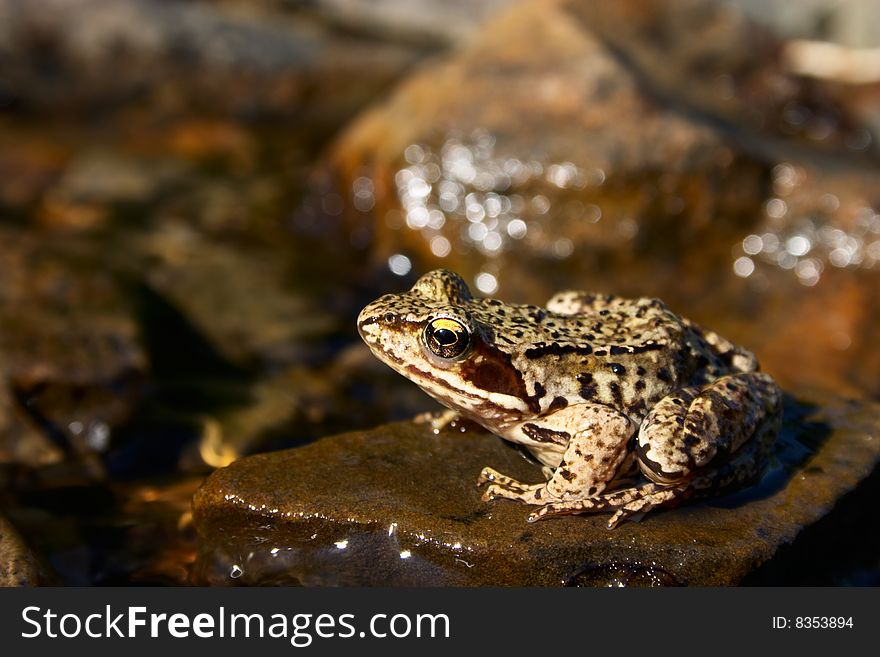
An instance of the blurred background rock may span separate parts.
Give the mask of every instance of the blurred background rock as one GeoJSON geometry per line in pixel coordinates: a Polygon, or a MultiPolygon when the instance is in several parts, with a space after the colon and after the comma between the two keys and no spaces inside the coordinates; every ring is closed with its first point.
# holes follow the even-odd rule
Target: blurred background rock
{"type": "Polygon", "coordinates": [[[559,288],[580,287],[630,295],[650,294],[756,351],[763,364],[790,392],[880,398],[880,355],[875,348],[880,307],[880,220],[877,181],[880,128],[880,23],[876,3],[852,0],[799,3],[701,0],[600,3],[572,0],[0,0],[0,503],[17,550],[34,550],[33,567],[22,581],[80,584],[186,582],[197,550],[189,499],[206,474],[244,455],[298,445],[338,431],[367,428],[435,407],[420,391],[370,357],[353,328],[359,307],[383,292],[403,289],[428,268],[458,269],[478,292],[540,304],[559,288]]]}

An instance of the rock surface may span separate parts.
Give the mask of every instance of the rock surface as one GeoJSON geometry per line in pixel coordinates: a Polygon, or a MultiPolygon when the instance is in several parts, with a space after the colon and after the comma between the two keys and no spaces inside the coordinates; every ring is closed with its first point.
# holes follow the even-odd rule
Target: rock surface
{"type": "Polygon", "coordinates": [[[637,523],[628,523],[608,532],[604,515],[559,518],[527,525],[528,507],[507,501],[483,503],[474,481],[484,464],[525,480],[540,480],[539,468],[502,441],[477,429],[463,435],[449,428],[434,437],[424,424],[402,423],[327,438],[300,448],[245,458],[211,475],[194,497],[194,520],[203,545],[195,576],[198,582],[217,584],[498,586],[503,585],[733,585],[774,555],[780,546],[795,541],[801,531],[830,513],[836,502],[870,475],[880,457],[880,426],[877,405],[833,399],[814,405],[787,400],[785,427],[776,447],[774,464],[756,487],[726,496],[652,513],[637,523]]]}
{"type": "Polygon", "coordinates": [[[401,45],[342,35],[313,22],[293,19],[263,3],[159,2],[148,0],[35,0],[24,4],[13,0],[0,0],[0,105],[91,111],[133,104],[169,113],[195,109],[245,116],[293,116],[324,124],[345,118],[401,73],[423,54],[401,45]]]}
{"type": "Polygon", "coordinates": [[[5,265],[0,287],[0,405],[0,460],[22,460],[34,464],[57,460],[46,446],[46,437],[33,432],[37,427],[64,449],[77,453],[106,450],[112,429],[127,420],[139,400],[147,360],[133,316],[133,311],[117,281],[106,271],[96,271],[90,263],[94,255],[91,248],[75,240],[29,235],[22,230],[0,230],[0,257],[5,265]],[[5,436],[4,425],[12,432],[5,436]]]}
{"type": "Polygon", "coordinates": [[[26,545],[22,538],[8,520],[0,515],[0,587],[35,586],[48,583],[48,577],[35,556],[26,545]]]}

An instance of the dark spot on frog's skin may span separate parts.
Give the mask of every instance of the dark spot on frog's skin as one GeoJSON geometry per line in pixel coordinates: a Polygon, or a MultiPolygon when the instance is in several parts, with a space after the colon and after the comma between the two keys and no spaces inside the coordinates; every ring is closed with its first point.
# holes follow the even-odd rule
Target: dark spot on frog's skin
{"type": "Polygon", "coordinates": [[[631,404],[630,409],[633,413],[636,413],[643,416],[647,409],[647,404],[645,399],[641,398],[636,401],[636,402],[631,404]]]}
{"type": "Polygon", "coordinates": [[[523,378],[513,364],[511,355],[503,352],[481,340],[476,340],[472,356],[460,364],[460,373],[463,378],[481,390],[514,396],[525,401],[533,413],[541,412],[537,397],[528,395],[523,378]]]}
{"type": "Polygon", "coordinates": [[[640,379],[635,382],[635,389],[638,391],[644,391],[646,387],[646,384],[644,380],[640,379]]]}
{"type": "Polygon", "coordinates": [[[543,386],[540,382],[535,382],[534,386],[535,388],[535,397],[539,400],[545,396],[546,392],[545,388],[543,386]]]}
{"type": "Polygon", "coordinates": [[[666,368],[660,368],[657,372],[656,377],[661,381],[667,383],[671,382],[670,374],[666,368]]]}
{"type": "Polygon", "coordinates": [[[602,316],[606,316],[610,313],[609,312],[607,309],[603,309],[599,311],[599,314],[602,316]]]}
{"type": "Polygon", "coordinates": [[[560,475],[567,481],[570,482],[577,478],[577,474],[567,469],[563,468],[559,470],[560,475]]]}
{"type": "Polygon", "coordinates": [[[387,312],[384,316],[383,320],[387,323],[392,323],[395,319],[395,314],[391,312],[387,312]]]}
{"type": "Polygon", "coordinates": [[[580,355],[590,355],[592,351],[591,345],[579,345],[552,343],[548,345],[544,343],[536,343],[536,345],[528,349],[524,353],[525,357],[529,359],[537,359],[549,355],[555,355],[560,356],[566,354],[572,353],[580,355]]]}
{"type": "Polygon", "coordinates": [[[617,408],[621,408],[623,405],[621,388],[617,382],[610,382],[609,387],[612,397],[617,408]]]}
{"type": "Polygon", "coordinates": [[[589,496],[593,496],[597,493],[597,489],[598,490],[596,486],[591,486],[588,490],[588,494],[589,496]]]}
{"type": "Polygon", "coordinates": [[[630,353],[630,349],[625,346],[620,346],[614,345],[610,347],[610,351],[611,355],[617,355],[626,354],[630,353]]]}
{"type": "Polygon", "coordinates": [[[607,364],[608,366],[614,374],[618,375],[618,376],[626,374],[626,368],[622,365],[618,363],[612,362],[607,364]]]}
{"type": "Polygon", "coordinates": [[[639,366],[638,368],[637,366],[636,374],[639,376],[643,376],[646,374],[646,370],[643,367],[639,366]]]}
{"type": "Polygon", "coordinates": [[[582,460],[585,462],[589,462],[593,460],[594,456],[593,454],[586,454],[582,456],[582,460]]]}
{"type": "Polygon", "coordinates": [[[523,431],[528,437],[537,442],[557,444],[564,445],[568,443],[571,435],[566,432],[553,430],[530,423],[523,424],[523,431]]]}
{"type": "Polygon", "coordinates": [[[553,411],[562,409],[567,407],[568,403],[564,397],[558,396],[553,399],[548,408],[548,411],[553,411]]]}
{"type": "Polygon", "coordinates": [[[656,342],[646,342],[646,343],[629,347],[627,353],[634,354],[639,354],[647,352],[661,349],[662,345],[656,342]]]}
{"type": "Polygon", "coordinates": [[[579,393],[582,398],[589,400],[595,399],[596,393],[596,387],[593,381],[592,373],[582,373],[577,376],[577,380],[580,385],[580,389],[579,393]]]}
{"type": "Polygon", "coordinates": [[[608,355],[606,350],[596,350],[594,353],[594,355],[601,357],[608,355]]]}
{"type": "Polygon", "coordinates": [[[541,499],[542,497],[542,493],[540,488],[539,488],[535,490],[534,495],[535,499],[541,499]]]}
{"type": "Polygon", "coordinates": [[[736,392],[738,389],[736,385],[732,382],[728,381],[725,385],[725,386],[728,390],[732,392],[736,392]]]}

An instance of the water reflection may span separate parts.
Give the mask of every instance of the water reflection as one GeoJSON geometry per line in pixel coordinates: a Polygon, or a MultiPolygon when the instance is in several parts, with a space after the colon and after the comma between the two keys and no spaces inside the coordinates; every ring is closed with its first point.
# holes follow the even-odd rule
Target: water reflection
{"type": "Polygon", "coordinates": [[[733,271],[738,276],[746,278],[755,273],[759,265],[769,265],[792,272],[804,286],[816,286],[826,268],[875,268],[880,262],[880,216],[876,208],[866,203],[844,209],[838,196],[828,192],[819,194],[808,192],[804,199],[796,195],[806,181],[805,172],[787,163],[776,165],[773,171],[773,189],[776,195],[765,203],[762,230],[746,236],[736,250],[733,271]]]}
{"type": "MultiPolygon", "coordinates": [[[[551,199],[539,192],[539,184],[562,189],[582,189],[604,183],[606,173],[600,169],[585,170],[570,162],[549,162],[496,156],[495,137],[484,131],[475,131],[468,140],[450,135],[437,152],[425,144],[412,144],[404,150],[405,166],[395,174],[396,193],[403,211],[403,219],[393,212],[386,220],[391,229],[407,228],[422,233],[433,254],[440,258],[446,257],[457,247],[474,248],[488,258],[495,258],[510,248],[514,242],[525,239],[540,220],[554,209],[551,199]],[[449,240],[449,234],[458,238],[455,244],[449,240]]],[[[580,204],[570,209],[594,223],[601,219],[602,212],[597,206],[580,204]]],[[[566,239],[554,243],[553,251],[561,259],[573,253],[573,243],[566,239]]],[[[494,288],[492,273],[482,275],[480,288],[494,288]]]]}

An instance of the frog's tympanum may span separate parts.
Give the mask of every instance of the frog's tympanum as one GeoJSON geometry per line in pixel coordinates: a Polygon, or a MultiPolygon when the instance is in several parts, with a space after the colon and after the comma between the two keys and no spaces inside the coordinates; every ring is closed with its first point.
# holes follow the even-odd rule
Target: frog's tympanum
{"type": "Polygon", "coordinates": [[[768,374],[760,373],[753,354],[671,312],[659,299],[627,299],[608,295],[571,291],[556,294],[544,308],[473,297],[464,281],[454,273],[440,269],[422,276],[408,293],[384,295],[363,309],[358,320],[360,334],[376,356],[457,414],[473,420],[500,437],[526,447],[545,467],[545,483],[525,484],[486,467],[479,476],[478,485],[489,483],[483,499],[508,498],[540,507],[529,516],[530,521],[557,515],[617,510],[607,525],[614,527],[623,519],[698,494],[708,494],[752,481],[760,474],[779,428],[782,404],[780,390],[768,374]]]}

